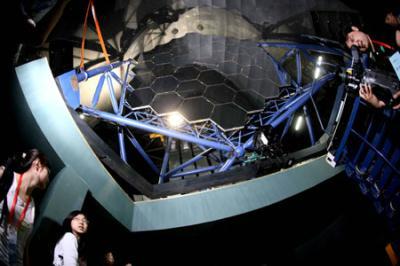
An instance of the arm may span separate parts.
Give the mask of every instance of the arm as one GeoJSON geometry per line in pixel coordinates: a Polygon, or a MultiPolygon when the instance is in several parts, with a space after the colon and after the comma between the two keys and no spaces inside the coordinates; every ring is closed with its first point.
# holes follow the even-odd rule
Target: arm
{"type": "Polygon", "coordinates": [[[385,103],[377,98],[376,95],[373,94],[372,89],[370,84],[362,84],[364,83],[360,84],[359,96],[374,107],[376,108],[380,108],[386,105],[385,104],[385,103]]]}
{"type": "Polygon", "coordinates": [[[64,265],[73,266],[78,266],[78,243],[76,237],[71,233],[66,233],[61,240],[60,244],[61,244],[63,252],[63,257],[64,265]]]}
{"type": "Polygon", "coordinates": [[[5,166],[1,165],[0,168],[0,178],[1,178],[4,172],[5,168],[5,166]]]}
{"type": "MultiPolygon", "coordinates": [[[[400,98],[400,90],[396,92],[393,96],[394,99],[400,98]]],[[[393,105],[393,109],[400,109],[400,103],[394,106],[393,105]]]]}

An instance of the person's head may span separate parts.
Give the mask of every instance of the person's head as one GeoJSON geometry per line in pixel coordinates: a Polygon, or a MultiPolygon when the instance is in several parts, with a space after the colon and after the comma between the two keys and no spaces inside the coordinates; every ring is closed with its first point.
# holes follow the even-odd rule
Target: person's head
{"type": "Polygon", "coordinates": [[[392,11],[388,11],[390,12],[386,13],[385,19],[385,23],[391,26],[396,27],[400,25],[400,23],[399,19],[398,14],[396,14],[392,11]]]}
{"type": "Polygon", "coordinates": [[[113,255],[112,251],[107,251],[104,256],[105,264],[106,265],[114,265],[115,261],[114,255],[113,255]]]}
{"type": "Polygon", "coordinates": [[[49,168],[49,164],[44,154],[36,149],[32,149],[17,153],[12,157],[8,159],[7,165],[15,172],[23,175],[29,177],[31,186],[36,187],[42,189],[46,188],[49,181],[49,176],[50,172],[49,168]]]}
{"type": "Polygon", "coordinates": [[[358,47],[362,53],[368,50],[370,46],[371,42],[371,41],[368,35],[365,33],[361,31],[356,27],[352,26],[352,31],[347,34],[346,39],[346,45],[349,49],[350,48],[354,45],[358,47]]]}
{"type": "Polygon", "coordinates": [[[76,211],[73,211],[64,219],[63,224],[63,231],[66,232],[70,232],[75,235],[78,239],[87,232],[89,222],[85,214],[78,210],[74,210],[76,211]]]}

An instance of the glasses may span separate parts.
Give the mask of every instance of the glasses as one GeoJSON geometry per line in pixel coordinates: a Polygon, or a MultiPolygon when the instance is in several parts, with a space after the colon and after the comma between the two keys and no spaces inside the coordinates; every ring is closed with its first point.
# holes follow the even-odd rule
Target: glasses
{"type": "Polygon", "coordinates": [[[89,224],[89,221],[85,218],[74,217],[72,220],[78,221],[84,223],[89,224]]]}

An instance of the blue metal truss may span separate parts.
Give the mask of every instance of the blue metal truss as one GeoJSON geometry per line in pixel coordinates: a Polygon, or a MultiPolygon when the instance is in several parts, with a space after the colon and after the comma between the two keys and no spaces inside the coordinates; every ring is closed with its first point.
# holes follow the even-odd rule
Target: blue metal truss
{"type": "Polygon", "coordinates": [[[338,163],[343,162],[346,164],[346,171],[349,176],[356,180],[362,192],[372,199],[376,208],[379,213],[385,213],[389,218],[397,217],[392,221],[396,223],[396,227],[400,226],[400,218],[399,214],[400,206],[399,202],[400,192],[400,147],[398,139],[399,130],[398,126],[400,118],[398,112],[393,110],[384,110],[380,112],[376,112],[363,108],[366,104],[357,97],[352,103],[352,110],[341,138],[337,149],[334,149],[332,156],[334,161],[338,163]]]}
{"type": "MultiPolygon", "coordinates": [[[[69,106],[87,116],[96,117],[116,125],[118,134],[120,157],[126,161],[127,140],[143,158],[155,174],[159,176],[159,183],[167,182],[172,178],[179,178],[211,172],[222,172],[261,158],[255,154],[255,136],[260,129],[269,128],[277,130],[281,141],[294,121],[294,116],[300,112],[305,118],[311,147],[317,142],[316,127],[330,135],[332,141],[328,151],[327,161],[333,165],[345,163],[347,175],[355,180],[364,194],[372,200],[378,212],[388,217],[389,224],[395,232],[400,226],[400,156],[399,129],[400,119],[399,112],[391,110],[368,112],[362,109],[367,105],[356,96],[346,93],[345,97],[337,96],[335,100],[341,102],[340,107],[335,108],[335,119],[330,119],[328,124],[323,124],[314,95],[338,76],[336,71],[340,66],[327,62],[320,63],[314,54],[328,54],[344,58],[348,55],[341,50],[319,45],[291,43],[263,42],[258,45],[266,52],[274,66],[281,86],[278,98],[266,100],[263,112],[249,115],[244,128],[225,132],[211,120],[199,123],[185,123],[175,128],[168,128],[167,116],[161,116],[149,107],[133,109],[125,99],[127,91],[135,91],[128,82],[128,77],[135,74],[129,71],[136,62],[132,60],[119,62],[87,71],[71,71],[59,76],[57,80],[69,106]],[[156,163],[136,138],[134,130],[140,130],[161,135],[163,139],[164,151],[161,164],[156,163]],[[79,83],[96,75],[101,75],[90,106],[82,106],[79,97],[79,83]],[[175,141],[183,141],[196,147],[197,153],[177,165],[171,166],[170,162],[175,141]],[[316,77],[310,82],[304,84],[303,65],[305,59],[316,68],[328,66],[320,77],[316,77]],[[112,113],[96,109],[103,85],[107,83],[112,109],[112,113]],[[284,67],[285,62],[294,58],[296,67],[294,78],[284,67]],[[121,96],[117,99],[112,83],[113,79],[121,85],[121,96]],[[111,71],[118,67],[125,67],[123,80],[111,71]],[[275,58],[270,51],[275,48],[284,49],[283,55],[279,58],[275,58]],[[205,158],[212,163],[207,166],[197,167],[196,163],[205,158]],[[316,116],[317,123],[309,116],[312,111],[316,116]],[[332,137],[333,129],[335,133],[332,137]]],[[[338,88],[327,88],[342,90],[345,84],[341,83],[338,88]]]]}
{"type": "Polygon", "coordinates": [[[325,85],[336,77],[336,73],[326,73],[320,77],[316,78],[309,84],[302,84],[302,70],[301,55],[317,67],[317,58],[309,53],[309,51],[344,56],[342,51],[318,45],[275,43],[263,42],[258,46],[266,52],[273,63],[281,84],[280,94],[278,98],[267,101],[262,112],[249,116],[244,128],[228,132],[221,130],[217,124],[210,120],[200,123],[191,124],[187,122],[177,128],[168,128],[167,117],[158,115],[149,107],[144,107],[138,110],[133,109],[126,100],[127,91],[131,92],[135,90],[128,82],[129,78],[135,75],[131,70],[137,62],[133,60],[121,61],[87,71],[81,70],[77,72],[73,70],[56,78],[61,88],[67,103],[74,109],[78,109],[85,116],[95,117],[116,125],[118,134],[119,150],[121,158],[127,162],[126,150],[127,140],[132,145],[148,164],[153,172],[159,175],[159,183],[167,182],[170,178],[181,177],[213,171],[222,172],[230,169],[234,166],[242,164],[254,149],[254,135],[258,129],[269,126],[275,128],[286,122],[281,134],[282,140],[292,122],[296,112],[301,111],[305,117],[311,145],[315,144],[316,139],[307,104],[313,108],[318,118],[318,125],[324,132],[327,127],[322,124],[319,112],[313,97],[325,85]],[[161,165],[157,165],[135,137],[134,129],[163,135],[165,151],[161,165]],[[177,166],[171,169],[169,162],[173,144],[177,140],[183,141],[195,146],[199,153],[177,166]],[[81,104],[79,96],[79,83],[92,77],[100,75],[90,107],[81,104]],[[100,95],[106,83],[112,107],[112,112],[96,109],[100,95]],[[296,57],[296,78],[292,78],[282,65],[291,55],[296,57]],[[269,53],[267,48],[281,48],[288,49],[284,56],[278,60],[269,53]],[[190,166],[194,165],[204,157],[213,162],[208,166],[187,170],[190,166]],[[121,85],[121,93],[118,100],[113,84],[113,80],[121,85]],[[117,76],[112,70],[119,67],[124,69],[123,79],[117,76]]]}

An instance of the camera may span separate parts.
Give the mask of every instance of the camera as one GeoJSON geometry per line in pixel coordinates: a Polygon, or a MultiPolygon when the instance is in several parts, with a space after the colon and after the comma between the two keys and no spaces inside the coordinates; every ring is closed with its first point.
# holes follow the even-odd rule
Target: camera
{"type": "Polygon", "coordinates": [[[362,83],[371,85],[372,91],[376,96],[380,100],[384,102],[388,107],[394,106],[400,102],[400,98],[396,99],[393,98],[393,94],[399,90],[400,83],[397,77],[393,73],[389,73],[376,69],[365,68],[362,63],[359,52],[358,47],[353,45],[351,48],[352,62],[350,68],[346,69],[344,76],[346,87],[349,91],[353,91],[358,93],[360,83],[362,83]]]}

